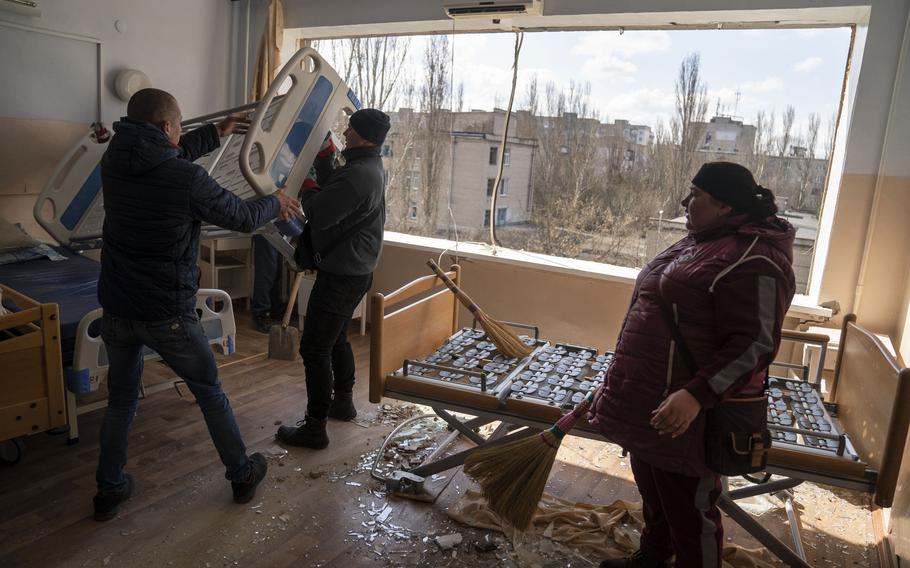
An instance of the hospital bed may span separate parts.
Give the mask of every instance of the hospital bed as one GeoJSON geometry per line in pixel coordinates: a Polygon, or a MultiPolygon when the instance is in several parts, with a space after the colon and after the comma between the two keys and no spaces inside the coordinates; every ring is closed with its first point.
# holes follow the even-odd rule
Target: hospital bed
{"type": "MultiPolygon", "coordinates": [[[[551,425],[576,402],[568,395],[596,388],[609,362],[609,355],[589,348],[551,343],[541,339],[536,329],[521,337],[535,350],[524,360],[502,360],[480,330],[458,327],[458,300],[435,276],[422,277],[387,295],[376,293],[371,297],[370,402],[377,403],[386,397],[427,405],[452,428],[452,433],[421,466],[386,481],[392,490],[406,490],[445,470],[462,465],[471,448],[440,457],[460,434],[479,446],[530,435],[551,425]],[[477,427],[496,425],[488,437],[478,434],[477,427]],[[542,379],[538,372],[554,372],[558,376],[542,379]]],[[[771,382],[780,390],[795,389],[786,395],[803,410],[789,427],[781,423],[779,412],[769,426],[777,436],[769,454],[767,475],[751,476],[754,485],[723,492],[718,506],[786,564],[806,568],[798,521],[788,491],[806,480],[868,492],[878,508],[892,505],[910,417],[910,370],[900,369],[875,336],[856,324],[854,316],[846,316],[835,373],[826,401],[822,399],[815,381],[787,375],[771,382]],[[778,539],[735,502],[739,499],[771,492],[784,495],[793,541],[791,546],[778,539]],[[817,397],[832,430],[822,431],[818,417],[810,423],[806,417],[812,396],[817,397]]],[[[603,441],[603,436],[583,419],[570,434],[603,441]]],[[[787,330],[787,341],[825,342],[820,336],[787,330]]],[[[460,274],[459,266],[453,266],[448,274],[457,284],[460,274]]]]}

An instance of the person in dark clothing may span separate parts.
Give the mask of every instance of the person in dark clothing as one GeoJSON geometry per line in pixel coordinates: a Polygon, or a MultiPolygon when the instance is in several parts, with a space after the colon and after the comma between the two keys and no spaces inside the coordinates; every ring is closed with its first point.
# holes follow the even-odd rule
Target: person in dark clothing
{"type": "Polygon", "coordinates": [[[132,496],[133,478],[123,470],[127,460],[128,434],[137,406],[143,363],[143,346],[151,347],[187,383],[202,411],[212,439],[231,482],[235,502],[249,502],[268,468],[261,453],[248,456],[230,405],[221,387],[213,354],[195,312],[200,228],[203,221],[236,231],[250,232],[279,215],[286,219],[299,204],[282,193],[243,201],[218,185],[194,159],[220,146],[219,138],[228,134],[245,119],[231,117],[217,125],[206,125],[181,137],[181,114],[175,97],[158,89],[142,89],[129,100],[126,117],[114,124],[115,133],[101,162],[105,214],[98,297],[103,309],[101,333],[109,360],[108,381],[108,404],[101,428],[99,461],[96,476],[98,492],[94,499],[94,515],[97,520],[109,520],[117,514],[120,503],[132,496]]]}
{"type": "Polygon", "coordinates": [[[303,189],[300,200],[310,227],[314,250],[321,250],[334,241],[340,242],[319,264],[316,280],[309,298],[300,349],[306,374],[307,402],[305,418],[296,427],[280,426],[276,434],[278,440],[290,445],[321,449],[329,444],[326,428],[327,417],[351,421],[356,415],[352,394],[355,378],[354,355],[345,333],[356,307],[369,289],[382,246],[385,215],[384,174],[380,155],[381,147],[390,126],[389,117],[377,109],[363,109],[351,115],[349,126],[345,131],[344,166],[333,170],[334,145],[330,137],[319,154],[316,164],[316,180],[321,189],[303,189]],[[370,222],[342,242],[339,238],[372,217],[370,222]]]}
{"type": "Polygon", "coordinates": [[[791,225],[777,216],[773,193],[757,184],[749,170],[735,163],[714,162],[704,164],[692,181],[691,192],[684,200],[689,235],[656,256],[639,274],[607,378],[596,397],[589,417],[606,438],[630,451],[632,471],[643,501],[644,526],[639,550],[630,557],[602,561],[601,568],[657,568],[666,566],[673,555],[678,568],[722,566],[723,531],[717,501],[721,492],[721,480],[705,463],[705,411],[731,397],[761,394],[767,369],[779,349],[783,321],[796,289],[791,257],[795,232],[791,225]],[[699,370],[692,376],[668,323],[671,314],[699,370]]]}
{"type": "Polygon", "coordinates": [[[283,309],[280,297],[280,278],[283,261],[277,249],[262,235],[254,235],[252,239],[253,243],[253,287],[251,297],[251,309],[253,316],[253,323],[256,330],[262,333],[269,333],[273,319],[281,319],[283,315],[283,309]]]}

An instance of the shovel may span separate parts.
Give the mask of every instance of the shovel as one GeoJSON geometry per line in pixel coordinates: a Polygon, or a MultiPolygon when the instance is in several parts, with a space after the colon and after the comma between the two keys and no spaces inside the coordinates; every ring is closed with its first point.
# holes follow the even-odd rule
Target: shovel
{"type": "Polygon", "coordinates": [[[293,361],[298,358],[300,331],[295,327],[289,327],[290,317],[298,294],[303,272],[298,272],[295,278],[281,325],[275,325],[270,328],[269,339],[268,358],[275,359],[293,361]]]}

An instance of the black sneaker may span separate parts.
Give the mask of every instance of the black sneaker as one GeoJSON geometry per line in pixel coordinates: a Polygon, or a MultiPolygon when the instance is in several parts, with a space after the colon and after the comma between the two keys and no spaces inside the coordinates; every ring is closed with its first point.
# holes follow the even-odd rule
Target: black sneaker
{"type": "Polygon", "coordinates": [[[328,412],[328,416],[339,420],[348,421],[352,420],[357,416],[357,412],[352,400],[352,393],[335,393],[328,412]]]}
{"type": "Polygon", "coordinates": [[[271,326],[271,321],[269,316],[266,312],[262,314],[254,314],[253,319],[254,328],[258,331],[262,333],[269,334],[271,326]]]}
{"type": "Polygon", "coordinates": [[[260,453],[255,453],[250,456],[251,468],[248,480],[243,482],[232,482],[233,497],[234,503],[243,504],[249,502],[255,495],[257,486],[265,477],[267,470],[267,463],[265,457],[260,453]]]}
{"type": "Polygon", "coordinates": [[[134,481],[132,476],[128,472],[125,475],[126,484],[122,491],[114,493],[98,492],[93,499],[94,509],[94,519],[97,521],[107,521],[113,519],[119,513],[119,504],[125,501],[131,497],[134,486],[134,481]]]}
{"type": "Polygon", "coordinates": [[[665,568],[668,562],[661,560],[656,560],[650,557],[640,550],[638,550],[631,555],[623,558],[608,559],[601,562],[600,568],[665,568]]]}
{"type": "Polygon", "coordinates": [[[328,446],[329,440],[326,431],[326,425],[327,419],[319,420],[310,417],[306,417],[304,421],[299,422],[297,427],[287,426],[280,426],[275,436],[277,440],[285,444],[293,446],[305,447],[313,449],[323,449],[328,446]]]}

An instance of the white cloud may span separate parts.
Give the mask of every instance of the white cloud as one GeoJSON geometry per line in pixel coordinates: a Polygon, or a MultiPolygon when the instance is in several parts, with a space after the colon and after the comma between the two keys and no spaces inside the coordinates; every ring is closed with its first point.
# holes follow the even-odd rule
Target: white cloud
{"type": "Polygon", "coordinates": [[[804,60],[793,66],[793,70],[799,72],[807,73],[813,71],[822,65],[823,59],[817,56],[813,56],[807,58],[804,60]]]}
{"type": "Polygon", "coordinates": [[[768,77],[761,81],[748,81],[742,84],[740,88],[741,92],[749,92],[754,93],[763,92],[770,92],[782,90],[784,87],[783,81],[777,77],[768,77]]]}
{"type": "Polygon", "coordinates": [[[570,55],[584,60],[581,70],[582,75],[591,79],[615,78],[628,78],[639,69],[630,59],[637,55],[665,51],[669,49],[671,43],[669,34],[664,31],[649,31],[647,32],[631,32],[621,35],[617,32],[600,32],[583,34],[570,50],[570,55]]]}
{"type": "Polygon", "coordinates": [[[633,123],[654,125],[655,118],[665,118],[672,114],[675,102],[675,96],[673,92],[659,89],[640,89],[633,91],[627,92],[611,96],[604,96],[600,93],[593,93],[592,98],[599,107],[601,115],[605,115],[611,121],[618,119],[626,119],[633,123]]]}

